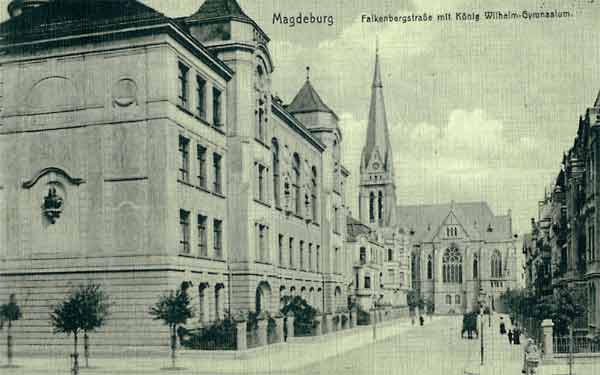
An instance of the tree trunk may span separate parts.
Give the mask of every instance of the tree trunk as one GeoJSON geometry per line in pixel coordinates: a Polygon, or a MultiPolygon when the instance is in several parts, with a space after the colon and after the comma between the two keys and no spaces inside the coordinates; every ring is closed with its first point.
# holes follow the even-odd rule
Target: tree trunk
{"type": "Polygon", "coordinates": [[[74,350],[72,355],[73,359],[73,363],[72,372],[73,375],[78,375],[79,373],[78,353],[78,339],[77,334],[78,333],[74,332],[74,350]]]}
{"type": "Polygon", "coordinates": [[[12,323],[9,319],[7,327],[7,364],[10,368],[13,364],[13,340],[11,330],[12,323]]]}
{"type": "Polygon", "coordinates": [[[171,328],[171,354],[172,368],[176,368],[176,327],[174,324],[171,328]]]}
{"type": "Polygon", "coordinates": [[[89,368],[89,339],[87,331],[84,331],[84,350],[85,364],[85,368],[89,368]]]}

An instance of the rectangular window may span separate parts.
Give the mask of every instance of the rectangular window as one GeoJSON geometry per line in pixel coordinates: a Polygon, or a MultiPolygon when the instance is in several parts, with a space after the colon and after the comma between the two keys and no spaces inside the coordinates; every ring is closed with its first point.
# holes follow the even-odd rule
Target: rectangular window
{"type": "Polygon", "coordinates": [[[180,252],[184,254],[190,254],[190,223],[189,221],[190,211],[180,210],[180,215],[179,219],[180,225],[180,252]]]}
{"type": "Polygon", "coordinates": [[[339,273],[340,267],[340,259],[339,248],[336,247],[334,250],[334,273],[339,273]]]}
{"type": "Polygon", "coordinates": [[[289,267],[292,268],[294,267],[294,263],[293,244],[294,240],[291,236],[289,239],[289,267]]]}
{"type": "Polygon", "coordinates": [[[317,245],[316,248],[316,252],[315,256],[316,260],[316,271],[319,272],[320,272],[320,245],[317,245]]]}
{"type": "Polygon", "coordinates": [[[361,246],[359,256],[359,261],[361,265],[362,265],[366,264],[367,260],[366,248],[361,246]]]}
{"type": "Polygon", "coordinates": [[[393,261],[393,251],[392,249],[388,249],[388,259],[386,260],[390,261],[393,261]]]}
{"type": "Polygon", "coordinates": [[[334,215],[333,219],[334,225],[334,232],[339,233],[339,228],[338,207],[334,206],[333,215],[334,215]]]}
{"type": "Polygon", "coordinates": [[[198,172],[198,182],[199,186],[203,188],[207,188],[207,171],[206,164],[207,148],[199,144],[197,146],[198,172]]]}
{"type": "Polygon", "coordinates": [[[219,154],[215,153],[213,155],[213,172],[214,182],[213,191],[220,194],[222,193],[222,185],[221,166],[221,162],[222,158],[219,154]]]}
{"type": "Polygon", "coordinates": [[[268,239],[267,235],[268,231],[268,227],[266,225],[258,224],[257,226],[258,246],[259,256],[259,260],[263,261],[267,261],[268,247],[268,239]]]}
{"type": "Polygon", "coordinates": [[[197,100],[197,114],[201,119],[206,120],[206,102],[205,104],[206,96],[205,92],[206,88],[206,80],[197,74],[196,79],[197,88],[196,86],[197,100]]]}
{"type": "Polygon", "coordinates": [[[216,258],[221,259],[222,259],[223,254],[222,253],[222,221],[220,220],[215,219],[213,223],[213,229],[214,253],[216,258]]]}
{"type": "Polygon", "coordinates": [[[300,241],[299,246],[299,265],[301,270],[304,270],[304,241],[300,241]]]}
{"type": "Polygon", "coordinates": [[[222,122],[222,108],[221,110],[222,103],[221,92],[218,88],[213,88],[213,126],[217,127],[221,127],[223,125],[222,122]]]}
{"type": "Polygon", "coordinates": [[[198,215],[197,220],[198,240],[199,256],[208,256],[207,239],[207,217],[202,215],[198,215]]]}
{"type": "Polygon", "coordinates": [[[278,263],[279,265],[283,265],[283,240],[284,236],[280,234],[279,233],[278,240],[278,263]]]}
{"type": "Polygon", "coordinates": [[[265,176],[266,172],[266,168],[262,165],[258,164],[258,198],[261,202],[265,202],[266,198],[266,180],[265,176]]]}
{"type": "Polygon", "coordinates": [[[313,271],[313,267],[312,250],[313,244],[311,243],[309,243],[308,248],[308,269],[309,271],[313,271]]]}
{"type": "Polygon", "coordinates": [[[180,156],[179,179],[185,182],[189,182],[189,139],[179,135],[179,150],[180,156]]]}
{"type": "Polygon", "coordinates": [[[179,61],[178,65],[178,69],[179,73],[178,77],[179,85],[179,92],[178,96],[180,105],[185,108],[188,108],[189,96],[189,87],[188,79],[189,67],[179,61]]]}
{"type": "Polygon", "coordinates": [[[371,287],[371,280],[370,276],[365,276],[364,279],[364,288],[366,289],[370,289],[371,287]]]}

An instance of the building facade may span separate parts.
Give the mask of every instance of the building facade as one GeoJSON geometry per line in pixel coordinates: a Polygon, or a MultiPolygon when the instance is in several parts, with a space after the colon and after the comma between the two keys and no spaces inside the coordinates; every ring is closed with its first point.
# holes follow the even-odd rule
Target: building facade
{"type": "Polygon", "coordinates": [[[572,146],[565,154],[559,171],[550,193],[546,193],[540,204],[538,219],[532,219],[532,241],[526,263],[526,273],[529,278],[528,287],[538,293],[551,294],[559,287],[568,286],[580,291],[586,307],[586,315],[575,322],[575,331],[597,335],[600,316],[600,245],[598,241],[598,216],[595,211],[598,204],[597,187],[600,182],[598,178],[598,170],[600,151],[599,145],[600,113],[600,93],[595,101],[580,118],[577,133],[572,146]]]}
{"type": "Polygon", "coordinates": [[[340,128],[337,115],[320,98],[309,78],[288,106],[271,92],[272,62],[267,34],[232,0],[207,0],[189,17],[172,19],[135,0],[82,2],[70,0],[16,1],[9,3],[10,19],[0,25],[0,80],[2,89],[0,135],[0,301],[15,293],[25,315],[16,328],[20,345],[71,345],[67,339],[52,335],[47,313],[74,287],[92,281],[101,284],[113,302],[111,319],[95,339],[98,345],[150,346],[167,344],[167,330],[147,313],[159,295],[188,281],[193,284],[192,301],[196,313],[189,327],[206,326],[232,312],[263,311],[277,314],[283,295],[301,295],[322,313],[347,308],[354,273],[346,246],[345,181],[349,174],[342,164],[340,128]]]}

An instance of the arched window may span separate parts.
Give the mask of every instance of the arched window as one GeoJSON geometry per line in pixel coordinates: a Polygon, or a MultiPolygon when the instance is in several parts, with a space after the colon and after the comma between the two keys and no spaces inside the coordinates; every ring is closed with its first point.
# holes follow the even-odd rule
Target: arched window
{"type": "Polygon", "coordinates": [[[433,271],[432,256],[430,255],[428,255],[427,266],[427,279],[430,280],[433,278],[433,271]]]}
{"type": "Polygon", "coordinates": [[[382,191],[379,191],[378,194],[378,220],[381,221],[383,220],[383,195],[382,191]]]}
{"type": "Polygon", "coordinates": [[[293,185],[295,197],[295,210],[294,210],[297,215],[300,215],[301,207],[301,168],[299,155],[296,152],[293,156],[293,172],[294,176],[293,185]]]}
{"type": "Polygon", "coordinates": [[[491,277],[494,278],[501,278],[502,276],[502,257],[499,251],[498,250],[494,250],[494,251],[491,258],[491,277]]]}
{"type": "Polygon", "coordinates": [[[457,294],[456,296],[455,294],[455,304],[459,305],[460,303],[461,305],[461,296],[457,294]]]}
{"type": "Polygon", "coordinates": [[[312,221],[316,223],[317,222],[318,222],[317,218],[318,212],[318,203],[317,198],[318,190],[317,192],[318,187],[317,178],[317,170],[315,166],[313,166],[312,169],[312,175],[311,194],[312,216],[312,221]]]}
{"type": "Polygon", "coordinates": [[[458,249],[454,246],[450,248],[445,250],[442,260],[443,268],[443,283],[462,283],[462,257],[458,249]]]}
{"type": "Polygon", "coordinates": [[[447,304],[449,305],[452,304],[452,297],[451,295],[446,295],[445,298],[446,305],[447,304]]]}
{"type": "Polygon", "coordinates": [[[478,257],[479,256],[475,255],[473,261],[473,269],[472,271],[473,279],[477,279],[479,276],[478,277],[479,271],[479,262],[478,257]]]}
{"type": "Polygon", "coordinates": [[[273,138],[271,142],[272,160],[273,182],[273,189],[275,206],[279,208],[281,203],[280,198],[280,176],[279,153],[279,147],[277,139],[273,138]]]}
{"type": "Polygon", "coordinates": [[[375,196],[374,192],[370,192],[369,199],[369,219],[372,224],[375,220],[375,206],[374,208],[375,202],[375,196]]]}

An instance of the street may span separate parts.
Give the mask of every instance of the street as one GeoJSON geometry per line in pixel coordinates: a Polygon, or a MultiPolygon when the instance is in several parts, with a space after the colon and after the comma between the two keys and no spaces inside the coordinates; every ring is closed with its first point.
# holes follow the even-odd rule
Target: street
{"type": "MultiPolygon", "coordinates": [[[[402,335],[379,341],[375,344],[350,351],[331,359],[301,369],[297,374],[342,374],[349,375],[376,374],[380,375],[397,374],[435,374],[446,375],[463,374],[467,371],[479,371],[480,355],[480,340],[460,339],[460,332],[462,324],[462,316],[442,317],[431,322],[426,319],[424,327],[416,325],[402,335]]],[[[510,374],[521,374],[522,346],[509,345],[507,337],[499,334],[499,318],[496,314],[492,319],[492,328],[488,328],[488,321],[486,316],[484,331],[484,366],[480,373],[499,375],[510,374]]]]}

